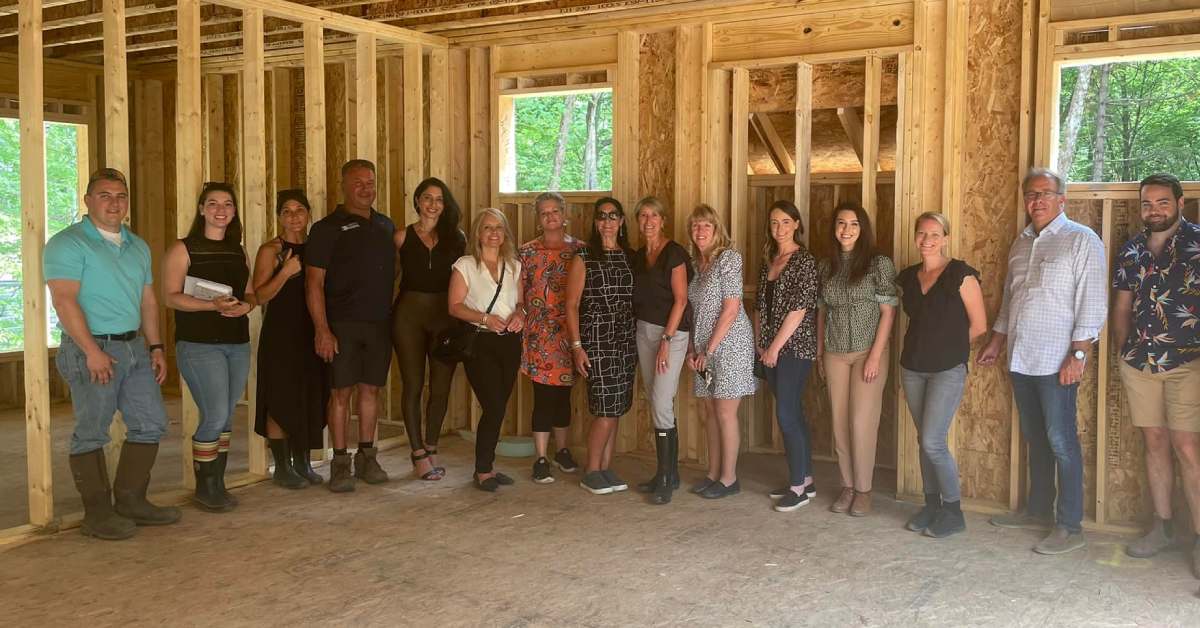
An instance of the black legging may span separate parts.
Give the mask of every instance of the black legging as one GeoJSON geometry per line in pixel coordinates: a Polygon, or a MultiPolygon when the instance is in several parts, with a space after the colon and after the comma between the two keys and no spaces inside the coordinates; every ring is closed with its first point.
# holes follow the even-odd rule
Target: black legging
{"type": "Polygon", "coordinates": [[[475,472],[479,474],[490,473],[493,469],[495,451],[520,362],[521,350],[520,334],[514,333],[500,335],[489,332],[479,332],[476,337],[474,345],[474,357],[464,363],[468,380],[483,410],[476,432],[475,472]]]}
{"type": "Polygon", "coordinates": [[[533,394],[533,408],[531,414],[533,432],[550,432],[552,428],[569,428],[571,417],[571,402],[572,386],[557,386],[532,382],[533,394]]]}
{"type": "Polygon", "coordinates": [[[439,332],[451,323],[448,310],[446,293],[430,293],[407,291],[401,295],[394,310],[392,336],[402,381],[401,408],[412,451],[428,446],[436,447],[447,410],[451,381],[455,368],[432,357],[432,350],[439,332]],[[427,363],[429,364],[429,394],[425,409],[425,431],[422,431],[421,403],[427,363]]]}

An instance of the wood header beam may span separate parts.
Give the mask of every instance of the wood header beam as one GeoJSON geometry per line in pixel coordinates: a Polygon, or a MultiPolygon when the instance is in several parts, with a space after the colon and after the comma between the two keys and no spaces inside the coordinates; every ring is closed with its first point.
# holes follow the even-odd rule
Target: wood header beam
{"type": "Polygon", "coordinates": [[[258,9],[267,15],[318,26],[357,35],[373,35],[382,41],[406,44],[417,44],[425,46],[444,48],[449,44],[446,38],[402,28],[283,0],[207,0],[211,3],[237,9],[258,9]]]}

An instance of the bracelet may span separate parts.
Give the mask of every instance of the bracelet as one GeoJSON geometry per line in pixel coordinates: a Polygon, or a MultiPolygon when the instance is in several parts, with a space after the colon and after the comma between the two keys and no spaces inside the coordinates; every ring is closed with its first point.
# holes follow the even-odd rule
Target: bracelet
{"type": "Polygon", "coordinates": [[[165,351],[165,345],[160,343],[158,344],[153,344],[149,345],[148,350],[149,352],[153,352],[155,350],[165,351]]]}
{"type": "Polygon", "coordinates": [[[582,342],[579,340],[575,340],[570,343],[570,348],[575,349],[582,348],[582,342]]]}
{"type": "Polygon", "coordinates": [[[487,325],[488,317],[489,319],[489,314],[485,312],[481,321],[481,324],[485,326],[487,325]]]}

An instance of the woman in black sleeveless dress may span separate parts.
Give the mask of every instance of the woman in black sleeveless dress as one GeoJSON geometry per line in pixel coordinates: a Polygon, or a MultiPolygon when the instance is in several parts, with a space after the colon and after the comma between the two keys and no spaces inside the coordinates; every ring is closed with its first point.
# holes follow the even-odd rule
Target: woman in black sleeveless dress
{"type": "Polygon", "coordinates": [[[323,478],[311,468],[310,450],[322,448],[326,405],[330,395],[324,365],[313,347],[315,332],[305,301],[304,278],[304,251],[310,219],[310,204],[302,190],[292,189],[278,192],[276,209],[281,235],[263,244],[257,253],[253,281],[258,302],[265,309],[259,341],[255,425],[255,432],[268,439],[275,462],[274,482],[284,487],[296,489],[323,482],[323,478]]]}

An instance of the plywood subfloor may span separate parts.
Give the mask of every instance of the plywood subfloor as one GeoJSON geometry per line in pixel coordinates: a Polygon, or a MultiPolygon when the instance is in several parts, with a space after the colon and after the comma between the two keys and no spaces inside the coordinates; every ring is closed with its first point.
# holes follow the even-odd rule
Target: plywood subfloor
{"type": "MultiPolygon", "coordinates": [[[[901,528],[914,506],[877,496],[877,514],[860,520],[830,513],[832,469],[821,468],[822,494],[809,507],[787,515],[771,511],[765,494],[783,475],[779,456],[746,456],[742,465],[743,494],[712,503],[682,492],[669,507],[649,506],[634,492],[594,497],[576,486],[577,476],[558,474],[559,482],[542,486],[527,481],[528,460],[500,459],[498,466],[518,479],[518,484],[491,496],[469,486],[470,445],[447,437],[442,454],[450,475],[443,482],[425,483],[402,477],[343,496],[318,488],[292,492],[265,483],[236,491],[243,506],[232,514],[207,514],[188,508],[181,525],[140,531],[135,540],[101,543],[71,531],[3,551],[6,614],[18,625],[377,625],[381,626],[888,625],[1195,625],[1197,585],[1178,551],[1146,562],[1123,558],[1121,539],[1093,534],[1088,551],[1048,558],[1029,552],[1038,534],[989,527],[982,516],[968,515],[968,533],[940,541],[920,537],[901,528]]],[[[620,457],[616,469],[631,482],[651,472],[649,460],[620,457]]],[[[384,467],[398,477],[409,468],[404,448],[383,454],[384,467]]]]}

